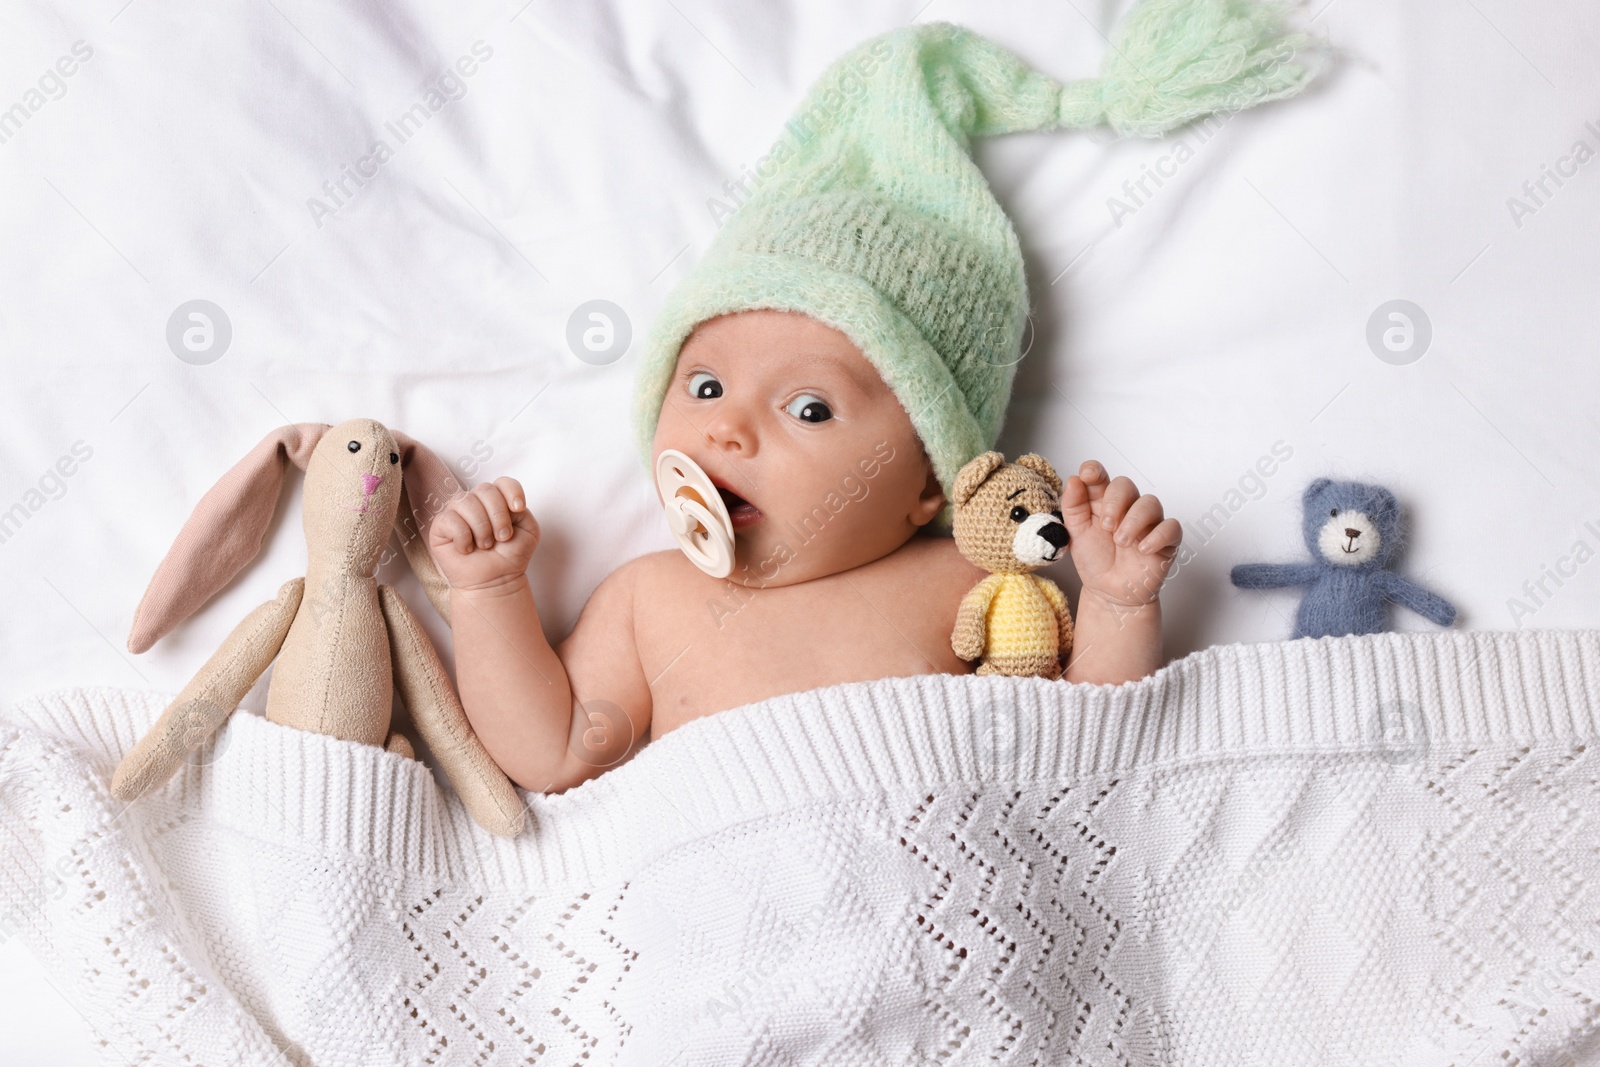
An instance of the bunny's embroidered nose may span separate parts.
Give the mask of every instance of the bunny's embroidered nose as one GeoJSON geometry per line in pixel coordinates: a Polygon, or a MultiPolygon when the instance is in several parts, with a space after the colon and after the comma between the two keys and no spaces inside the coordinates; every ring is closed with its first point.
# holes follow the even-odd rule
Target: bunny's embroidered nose
{"type": "Polygon", "coordinates": [[[365,494],[370,496],[374,493],[378,485],[383,480],[381,476],[369,474],[363,474],[362,477],[365,494]]]}

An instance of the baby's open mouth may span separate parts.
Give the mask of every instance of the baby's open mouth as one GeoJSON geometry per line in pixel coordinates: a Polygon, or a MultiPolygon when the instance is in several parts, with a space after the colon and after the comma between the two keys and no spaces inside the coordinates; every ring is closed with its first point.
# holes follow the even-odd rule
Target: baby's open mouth
{"type": "Polygon", "coordinates": [[[733,525],[736,529],[748,526],[762,519],[762,512],[754,505],[725,487],[717,486],[718,492],[728,510],[733,525]]]}

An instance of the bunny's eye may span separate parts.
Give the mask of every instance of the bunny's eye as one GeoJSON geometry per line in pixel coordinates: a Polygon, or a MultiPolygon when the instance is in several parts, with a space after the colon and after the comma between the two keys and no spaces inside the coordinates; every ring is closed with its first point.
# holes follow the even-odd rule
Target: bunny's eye
{"type": "Polygon", "coordinates": [[[1333,508],[1330,512],[1330,517],[1337,517],[1339,513],[1339,509],[1333,508]]]}
{"type": "Polygon", "coordinates": [[[392,465],[398,463],[399,457],[397,453],[391,452],[389,455],[389,461],[392,465]]]}
{"type": "Polygon", "coordinates": [[[349,452],[354,453],[359,452],[361,446],[360,441],[352,440],[348,442],[347,447],[349,452]]]}

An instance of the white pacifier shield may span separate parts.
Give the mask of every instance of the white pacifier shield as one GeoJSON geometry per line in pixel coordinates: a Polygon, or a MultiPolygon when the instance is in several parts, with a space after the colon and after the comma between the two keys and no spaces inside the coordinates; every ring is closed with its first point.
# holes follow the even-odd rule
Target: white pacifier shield
{"type": "Polygon", "coordinates": [[[705,573],[716,578],[725,578],[732,572],[735,546],[732,521],[719,492],[702,469],[688,455],[673,449],[665,449],[657,457],[655,470],[657,487],[665,509],[669,529],[688,558],[705,573]]]}

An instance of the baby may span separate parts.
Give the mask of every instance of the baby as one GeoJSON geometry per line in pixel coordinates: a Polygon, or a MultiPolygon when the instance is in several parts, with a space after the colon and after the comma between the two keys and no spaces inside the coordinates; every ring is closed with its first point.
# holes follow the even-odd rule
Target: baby
{"type": "MultiPolygon", "coordinates": [[[[845,682],[924,673],[972,671],[950,648],[959,600],[985,573],[962,558],[949,537],[918,536],[944,507],[945,494],[907,413],[873,366],[845,334],[801,313],[751,309],[699,324],[682,347],[654,434],[654,452],[677,448],[698,463],[720,489],[735,525],[735,572],[725,581],[706,576],[678,549],[645,555],[618,568],[600,583],[558,651],[546,641],[525,573],[540,536],[520,484],[508,476],[483,484],[448,505],[432,523],[429,546],[449,583],[458,685],[467,715],[486,749],[513,781],[530,791],[562,792],[626,758],[633,746],[702,716],[777,695],[845,682]],[[819,524],[814,507],[842,484],[867,487],[819,524]]],[[[1091,460],[1065,482],[1059,505],[1083,588],[1075,614],[1076,637],[1063,676],[1069,682],[1117,683],[1145,676],[1163,664],[1159,591],[1182,535],[1156,499],[1091,460]]]]}
{"type": "MultiPolygon", "coordinates": [[[[1270,42],[1276,24],[1243,11],[1194,67],[1222,81],[1198,85],[1189,74],[1156,86],[1140,70],[1061,86],[986,39],[946,23],[913,24],[864,43],[825,72],[767,154],[707,204],[720,227],[708,253],[666,299],[639,360],[634,411],[635,441],[648,468],[665,448],[686,453],[717,485],[735,524],[734,572],[726,580],[710,578],[676,549],[632,560],[603,579],[558,650],[546,641],[525,574],[540,534],[519,482],[504,476],[454,501],[432,521],[428,544],[449,583],[459,695],[483,745],[512,780],[530,791],[561,792],[624,760],[635,748],[696,718],[774,696],[852,681],[973,670],[950,645],[960,600],[985,574],[961,557],[952,539],[923,533],[949,524],[954,479],[963,465],[992,446],[1004,420],[1029,309],[1018,237],[968,154],[974,136],[1111,122],[1118,131],[1160,132],[1217,109],[1235,109],[1298,91],[1306,76],[1263,47],[1240,50],[1235,32],[1270,42]]],[[[1056,505],[1070,534],[1070,553],[1082,585],[1064,681],[1114,684],[1147,676],[1163,664],[1160,593],[1182,536],[1157,499],[1091,460],[1066,479],[1056,505]]],[[[1160,5],[1140,8],[1146,21],[1176,17],[1160,5]]],[[[1136,34],[1145,45],[1164,38],[1147,24],[1136,34]]]]}

